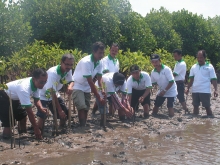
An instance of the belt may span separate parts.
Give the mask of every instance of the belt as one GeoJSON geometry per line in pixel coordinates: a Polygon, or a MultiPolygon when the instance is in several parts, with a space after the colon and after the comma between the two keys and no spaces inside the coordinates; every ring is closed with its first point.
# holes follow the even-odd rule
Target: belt
{"type": "Polygon", "coordinates": [[[179,80],[174,82],[178,83],[184,83],[186,81],[182,80],[179,80]]]}

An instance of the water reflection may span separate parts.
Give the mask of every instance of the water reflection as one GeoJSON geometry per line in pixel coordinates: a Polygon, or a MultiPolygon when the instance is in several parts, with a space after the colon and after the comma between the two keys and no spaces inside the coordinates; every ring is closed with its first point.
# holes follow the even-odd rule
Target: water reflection
{"type": "Polygon", "coordinates": [[[68,165],[75,164],[123,164],[167,164],[220,164],[220,133],[217,121],[207,121],[202,124],[198,125],[190,125],[183,131],[168,132],[160,135],[153,138],[149,138],[148,136],[134,135],[131,136],[131,134],[128,130],[124,130],[124,135],[126,138],[123,145],[119,145],[115,148],[111,146],[104,148],[110,148],[102,150],[98,149],[87,149],[82,152],[73,152],[66,156],[60,157],[61,158],[46,159],[37,163],[37,165],[52,164],[68,165]]]}

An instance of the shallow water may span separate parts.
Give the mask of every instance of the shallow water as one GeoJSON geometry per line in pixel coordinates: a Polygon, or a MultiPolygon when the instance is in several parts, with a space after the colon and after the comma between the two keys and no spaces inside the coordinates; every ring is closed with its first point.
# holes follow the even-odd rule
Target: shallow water
{"type": "Polygon", "coordinates": [[[103,150],[96,148],[92,148],[86,149],[82,152],[71,152],[64,156],[56,158],[48,158],[43,160],[36,163],[36,165],[55,164],[65,165],[78,164],[146,164],[220,164],[220,135],[219,124],[217,120],[213,120],[211,121],[206,121],[202,124],[198,125],[189,125],[184,131],[166,132],[154,137],[145,136],[144,134],[138,134],[140,135],[130,133],[129,130],[125,129],[122,132],[123,136],[126,137],[124,141],[116,140],[115,141],[112,146],[103,146],[103,150]]]}

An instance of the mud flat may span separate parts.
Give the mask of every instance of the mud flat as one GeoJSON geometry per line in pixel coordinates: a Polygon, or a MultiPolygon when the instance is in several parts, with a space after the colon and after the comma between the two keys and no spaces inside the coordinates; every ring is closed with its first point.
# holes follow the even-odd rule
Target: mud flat
{"type": "MultiPolygon", "coordinates": [[[[65,128],[59,130],[59,136],[52,136],[52,117],[49,117],[45,123],[44,139],[39,141],[34,139],[34,135],[29,123],[28,133],[20,135],[20,149],[18,143],[18,136],[16,133],[16,149],[10,149],[10,140],[4,140],[2,137],[2,127],[0,130],[0,164],[77,164],[165,164],[220,164],[219,140],[220,132],[218,128],[220,120],[220,98],[211,98],[211,103],[214,117],[207,117],[205,109],[200,108],[200,115],[192,115],[191,97],[189,96],[187,100],[187,104],[191,114],[185,114],[179,103],[175,103],[175,117],[169,118],[165,103],[157,116],[151,116],[147,119],[143,119],[143,111],[140,106],[140,110],[136,113],[135,124],[131,119],[124,122],[119,121],[116,112],[114,117],[108,117],[106,130],[103,130],[99,125],[100,114],[97,112],[95,116],[90,113],[86,128],[79,127],[76,113],[72,115],[71,129],[65,128]]],[[[94,100],[91,101],[93,105],[94,100]]],[[[153,107],[153,102],[151,108],[153,107]]]]}

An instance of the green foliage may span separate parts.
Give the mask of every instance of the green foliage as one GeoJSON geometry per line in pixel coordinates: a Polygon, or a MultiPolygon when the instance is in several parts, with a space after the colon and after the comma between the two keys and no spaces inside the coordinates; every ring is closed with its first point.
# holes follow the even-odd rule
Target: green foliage
{"type": "Polygon", "coordinates": [[[183,43],[182,44],[181,36],[178,34],[176,32],[173,28],[172,25],[172,18],[171,20],[172,15],[169,11],[162,7],[158,10],[152,9],[150,13],[146,15],[145,19],[156,39],[157,43],[157,48],[164,48],[165,50],[172,51],[177,48],[181,48],[183,43]]]}
{"type": "Polygon", "coordinates": [[[0,1],[0,55],[3,56],[7,56],[12,54],[12,52],[17,51],[27,44],[28,41],[31,35],[31,27],[29,23],[30,22],[25,22],[23,19],[24,15],[20,13],[20,5],[16,3],[10,3],[10,1],[6,7],[6,0],[2,0],[4,1],[0,1]]]}
{"type": "Polygon", "coordinates": [[[33,44],[25,46],[21,51],[16,52],[9,58],[7,63],[8,67],[7,74],[11,75],[13,79],[17,78],[16,79],[25,77],[30,76],[30,74],[34,69],[39,68],[43,68],[47,69],[60,63],[61,58],[63,54],[68,53],[72,53],[77,61],[82,58],[86,54],[82,54],[80,50],[79,52],[78,49],[72,50],[64,50],[60,48],[60,44],[56,44],[50,45],[47,44],[43,41],[35,41],[33,44]]]}
{"type": "MultiPolygon", "coordinates": [[[[68,48],[78,48],[82,50],[87,52],[91,50],[91,44],[96,41],[99,40],[106,44],[110,44],[118,38],[119,34],[119,26],[120,22],[116,12],[115,6],[111,6],[117,1],[111,0],[109,4],[108,0],[76,0],[72,1],[62,0],[24,0],[21,4],[22,10],[25,16],[26,20],[30,21],[33,28],[33,35],[32,39],[43,40],[50,44],[62,42],[61,47],[65,49],[68,48]]],[[[120,8],[117,10],[121,10],[120,8]]]]}

